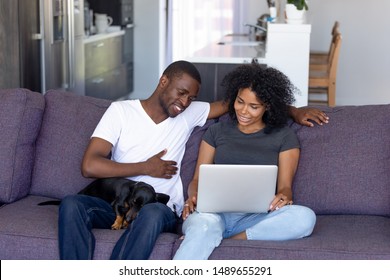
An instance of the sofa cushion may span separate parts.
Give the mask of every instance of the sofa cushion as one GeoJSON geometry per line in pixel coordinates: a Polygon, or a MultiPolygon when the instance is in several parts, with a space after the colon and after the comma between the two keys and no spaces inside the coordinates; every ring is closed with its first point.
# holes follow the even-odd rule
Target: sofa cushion
{"type": "Polygon", "coordinates": [[[291,125],[296,131],[301,143],[301,155],[293,186],[294,198],[295,203],[305,205],[313,209],[318,214],[353,214],[390,215],[390,198],[388,194],[390,186],[390,105],[367,105],[365,106],[348,106],[331,108],[322,108],[330,118],[329,123],[322,126],[317,125],[312,128],[305,127],[295,124],[291,125]]]}
{"type": "Polygon", "coordinates": [[[37,142],[35,162],[32,181],[31,194],[40,195],[56,198],[62,198],[66,195],[76,193],[92,180],[84,178],[81,173],[81,163],[84,152],[94,129],[107,108],[111,101],[89,97],[76,95],[72,93],[53,90],[45,94],[46,106],[41,129],[37,142]]]}
{"type": "Polygon", "coordinates": [[[5,203],[10,203],[23,197],[28,194],[31,182],[31,176],[35,150],[35,143],[41,124],[45,103],[44,97],[39,93],[33,92],[26,89],[11,89],[7,90],[0,90],[0,132],[1,130],[0,142],[0,202],[5,203]]]}

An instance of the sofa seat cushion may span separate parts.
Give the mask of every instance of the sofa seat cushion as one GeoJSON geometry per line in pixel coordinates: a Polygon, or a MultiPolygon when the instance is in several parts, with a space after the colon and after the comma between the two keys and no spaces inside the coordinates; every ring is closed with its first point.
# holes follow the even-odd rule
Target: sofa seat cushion
{"type": "MultiPolygon", "coordinates": [[[[57,226],[58,218],[58,206],[38,206],[37,204],[48,199],[47,197],[34,196],[30,195],[11,204],[3,205],[0,209],[0,249],[0,259],[19,259],[34,260],[59,259],[58,242],[58,230],[57,226]]],[[[110,258],[111,252],[124,230],[98,229],[93,229],[93,233],[96,239],[94,259],[101,259],[106,260],[110,258]]],[[[154,258],[163,259],[169,259],[172,255],[172,249],[174,242],[178,237],[178,235],[165,233],[160,236],[156,244],[153,254],[154,258]]]]}
{"type": "Polygon", "coordinates": [[[97,124],[111,102],[107,100],[100,99],[84,96],[79,96],[69,92],[62,92],[53,90],[45,94],[46,106],[41,129],[37,143],[36,150],[35,164],[33,172],[31,191],[29,194],[45,196],[56,198],[62,198],[68,194],[75,194],[89,183],[92,180],[84,178],[81,173],[81,164],[82,158],[91,136],[97,124]]]}
{"type": "MultiPolygon", "coordinates": [[[[386,217],[376,216],[342,215],[330,215],[328,216],[318,216],[315,228],[311,236],[299,240],[283,241],[260,241],[246,240],[248,241],[226,239],[222,241],[221,245],[215,249],[210,258],[222,260],[229,259],[244,259],[283,260],[291,259],[298,260],[321,259],[335,260],[340,259],[348,259],[352,260],[357,259],[390,259],[390,218],[386,217]]],[[[173,249],[176,251],[182,241],[178,239],[173,249]]]]}
{"type": "MultiPolygon", "coordinates": [[[[390,259],[389,235],[390,231],[390,218],[379,216],[340,215],[317,216],[317,223],[311,236],[300,240],[278,242],[270,241],[250,241],[224,240],[211,256],[211,259],[390,259]]],[[[0,259],[59,259],[57,235],[58,206],[38,206],[37,203],[47,200],[47,197],[28,196],[11,204],[3,205],[0,209],[0,248],[0,259]]],[[[93,229],[96,241],[94,259],[108,259],[112,250],[124,230],[115,231],[108,229],[93,229]]],[[[176,234],[164,233],[159,236],[150,259],[171,259],[181,242],[176,234]]]]}
{"type": "Polygon", "coordinates": [[[0,210],[0,241],[0,259],[25,259],[29,260],[40,259],[58,259],[57,226],[52,226],[57,224],[58,206],[37,206],[38,203],[48,198],[28,196],[11,204],[4,205],[0,210]]]}
{"type": "Polygon", "coordinates": [[[311,128],[293,124],[292,126],[296,131],[301,144],[301,155],[293,186],[294,198],[295,203],[308,206],[318,214],[348,214],[381,215],[390,216],[390,197],[389,193],[390,181],[390,105],[367,105],[365,106],[349,106],[330,108],[322,108],[330,118],[329,123],[324,125],[311,128]]]}
{"type": "Polygon", "coordinates": [[[45,101],[42,94],[30,91],[26,89],[13,89],[11,90],[0,90],[0,129],[1,133],[0,140],[0,203],[10,203],[27,195],[30,187],[32,169],[34,160],[36,138],[40,130],[43,113],[45,106],[45,101]]]}

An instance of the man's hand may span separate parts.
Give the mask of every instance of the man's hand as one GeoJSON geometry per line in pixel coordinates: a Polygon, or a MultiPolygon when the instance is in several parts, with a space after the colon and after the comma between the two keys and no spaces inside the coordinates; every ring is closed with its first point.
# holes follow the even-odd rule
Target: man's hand
{"type": "Polygon", "coordinates": [[[314,126],[313,122],[317,123],[319,125],[323,125],[324,123],[328,123],[329,119],[329,118],[325,113],[320,110],[315,108],[305,107],[298,108],[291,106],[290,109],[290,114],[294,121],[299,124],[307,126],[312,127],[314,126]]]}
{"type": "Polygon", "coordinates": [[[178,168],[176,167],[177,163],[174,161],[164,160],[160,159],[167,153],[166,149],[157,154],[150,158],[145,162],[146,166],[146,174],[153,177],[169,179],[173,177],[177,172],[178,168]]]}

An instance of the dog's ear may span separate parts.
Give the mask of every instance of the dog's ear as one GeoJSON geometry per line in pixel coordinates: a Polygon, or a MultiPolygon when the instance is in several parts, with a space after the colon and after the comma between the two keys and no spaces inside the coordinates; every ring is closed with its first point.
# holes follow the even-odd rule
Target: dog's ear
{"type": "Polygon", "coordinates": [[[164,203],[162,204],[167,204],[170,198],[170,196],[166,194],[160,193],[156,193],[156,198],[157,202],[164,203]]]}

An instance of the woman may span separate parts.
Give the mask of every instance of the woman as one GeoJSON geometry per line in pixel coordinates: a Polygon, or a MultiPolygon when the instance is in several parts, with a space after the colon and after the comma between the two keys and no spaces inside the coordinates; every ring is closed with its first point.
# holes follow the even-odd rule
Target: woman
{"type": "Polygon", "coordinates": [[[210,127],[203,137],[200,147],[196,171],[194,177],[189,186],[187,199],[183,212],[184,222],[183,226],[184,240],[175,255],[174,259],[207,259],[212,252],[220,243],[223,238],[228,238],[248,240],[287,240],[300,238],[310,235],[314,227],[316,218],[312,210],[303,206],[293,205],[292,190],[292,184],[299,160],[299,141],[294,132],[286,126],[288,118],[288,108],[294,101],[294,92],[295,88],[284,74],[275,69],[257,64],[249,64],[240,66],[228,74],[223,81],[229,102],[229,113],[233,122],[220,122],[210,127]],[[269,212],[257,214],[245,213],[200,213],[195,211],[196,205],[198,177],[200,164],[249,164],[278,165],[277,193],[270,203],[269,212]]]}

